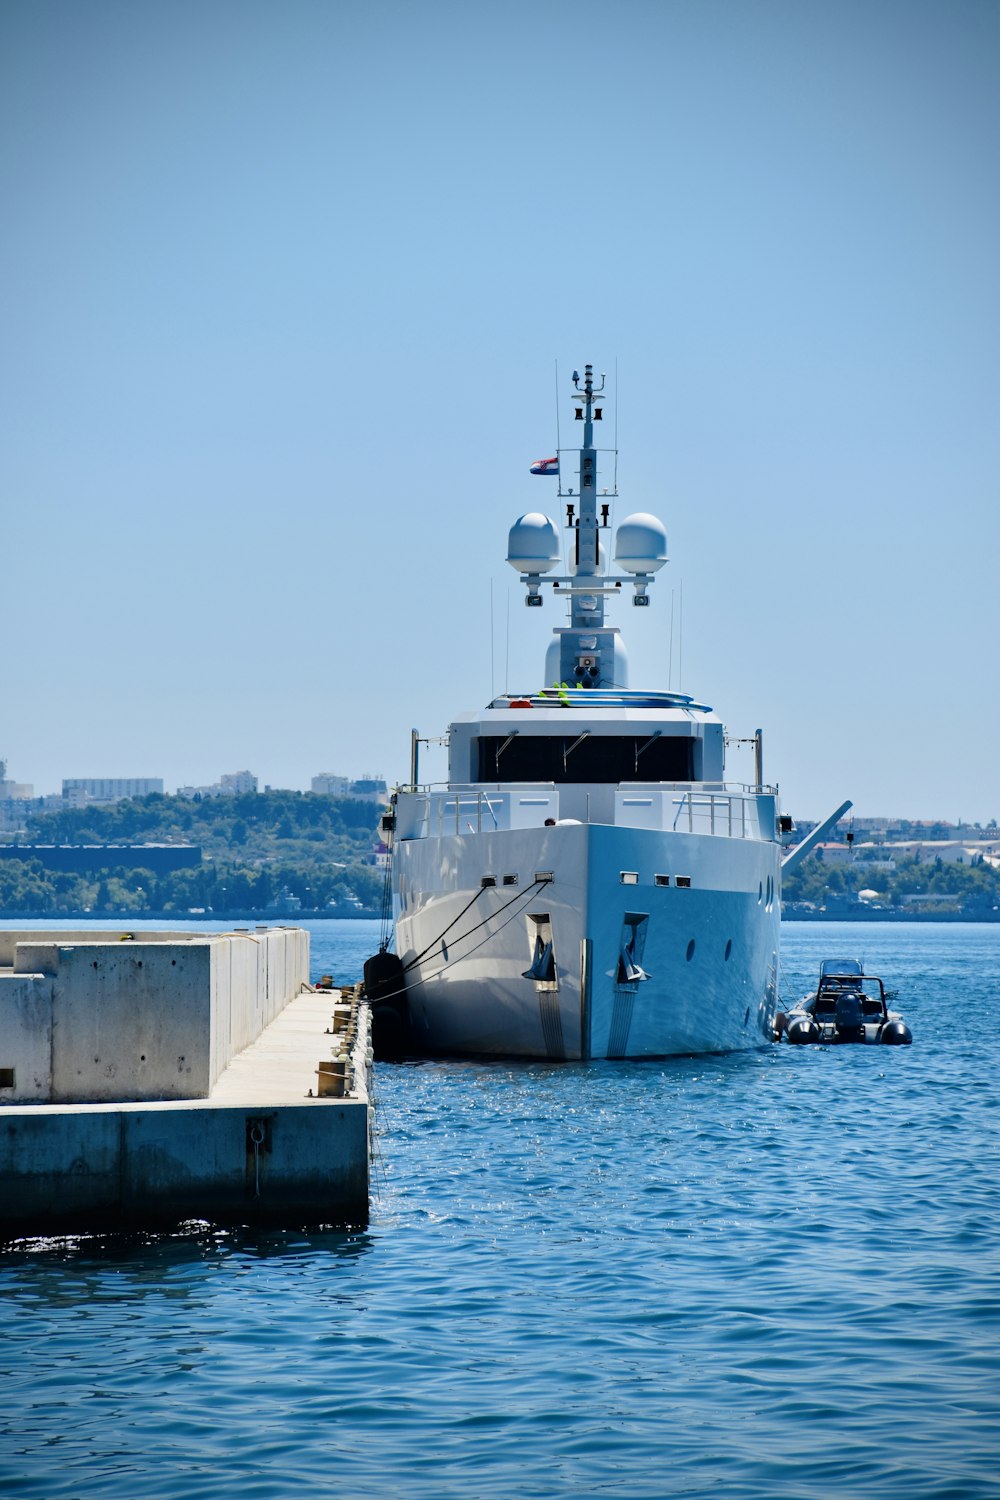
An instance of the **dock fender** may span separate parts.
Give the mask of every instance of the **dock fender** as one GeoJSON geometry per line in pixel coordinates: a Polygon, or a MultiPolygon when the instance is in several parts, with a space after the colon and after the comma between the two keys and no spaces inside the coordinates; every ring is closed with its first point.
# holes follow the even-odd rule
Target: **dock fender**
{"type": "Polygon", "coordinates": [[[410,1027],[405,971],[400,957],[383,949],[365,961],[364,969],[364,993],[371,1007],[373,1052],[376,1060],[395,1060],[407,1055],[410,1027]]]}

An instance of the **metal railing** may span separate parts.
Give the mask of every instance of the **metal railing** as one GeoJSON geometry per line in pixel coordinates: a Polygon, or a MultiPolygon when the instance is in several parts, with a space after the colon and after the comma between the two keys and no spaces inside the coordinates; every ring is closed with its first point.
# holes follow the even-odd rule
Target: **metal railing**
{"type": "MultiPolygon", "coordinates": [[[[623,783],[613,790],[613,807],[608,805],[598,820],[620,826],[771,841],[776,835],[776,789],[729,783],[623,783]]],[[[579,794],[580,788],[551,783],[537,786],[465,787],[432,786],[398,793],[396,808],[398,836],[405,839],[456,836],[539,826],[560,819],[560,792],[579,794]]],[[[590,820],[589,798],[585,815],[569,803],[574,816],[590,820]]]]}

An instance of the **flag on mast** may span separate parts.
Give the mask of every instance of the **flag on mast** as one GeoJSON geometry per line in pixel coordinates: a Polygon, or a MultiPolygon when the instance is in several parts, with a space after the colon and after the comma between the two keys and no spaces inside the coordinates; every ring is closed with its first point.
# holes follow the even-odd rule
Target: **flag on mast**
{"type": "Polygon", "coordinates": [[[549,458],[536,461],[530,468],[529,472],[533,475],[559,475],[559,460],[557,455],[549,458]]]}

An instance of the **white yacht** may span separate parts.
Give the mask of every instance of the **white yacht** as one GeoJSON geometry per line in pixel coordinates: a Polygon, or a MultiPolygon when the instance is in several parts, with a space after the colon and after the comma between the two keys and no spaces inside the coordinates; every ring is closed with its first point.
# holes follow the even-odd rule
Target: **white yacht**
{"type": "Polygon", "coordinates": [[[567,603],[568,620],[548,647],[542,687],[500,697],[448,727],[448,783],[419,785],[415,735],[410,784],[397,790],[386,826],[391,841],[394,956],[384,950],[366,978],[377,1012],[407,1027],[406,1052],[562,1059],[635,1058],[739,1049],[773,1039],[777,997],[781,865],[792,822],[780,816],[776,787],[763,784],[760,731],[755,737],[754,785],[733,785],[725,780],[726,732],[712,709],[679,692],[631,690],[620,631],[604,622],[608,604],[628,599],[641,608],[667,555],[665,530],[651,514],[631,514],[615,528],[613,567],[605,556],[615,486],[599,485],[595,425],[603,418],[604,384],[588,366],[573,377],[575,417],[582,423],[582,446],[534,465],[533,473],[555,475],[565,508],[566,558],[556,524],[542,513],[526,513],[510,529],[507,561],[519,572],[529,608],[541,605],[543,588],[567,603]]]}

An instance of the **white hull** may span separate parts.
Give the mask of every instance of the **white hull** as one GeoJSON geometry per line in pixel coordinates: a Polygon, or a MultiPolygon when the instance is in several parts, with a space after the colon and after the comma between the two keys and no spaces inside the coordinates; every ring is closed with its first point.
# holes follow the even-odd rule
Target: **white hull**
{"type": "Polygon", "coordinates": [[[636,1058],[733,1050],[759,1045],[773,1036],[779,930],[780,847],[768,840],[583,823],[499,830],[400,841],[395,850],[396,950],[406,966],[413,1047],[426,1053],[562,1059],[636,1058]],[[537,932],[550,930],[555,968],[552,984],[526,977],[537,932]],[[641,968],[649,978],[621,983],[622,936],[641,929],[641,968]],[[551,882],[535,883],[536,875],[551,874],[551,882]],[[635,883],[622,883],[622,872],[635,876],[635,883]]]}

